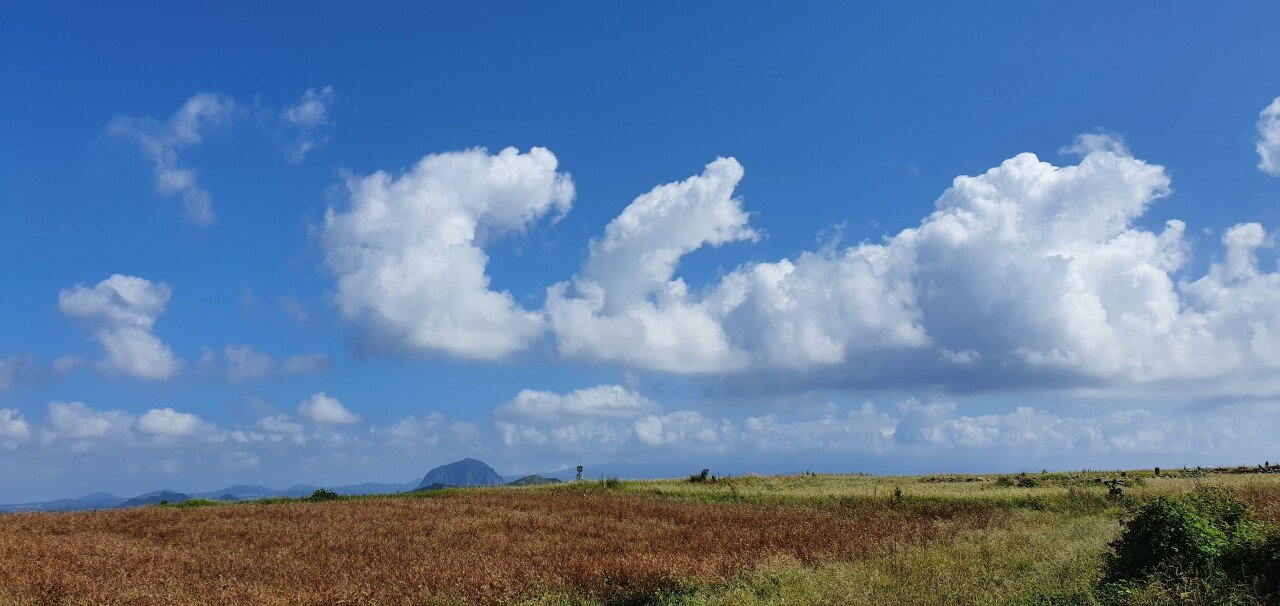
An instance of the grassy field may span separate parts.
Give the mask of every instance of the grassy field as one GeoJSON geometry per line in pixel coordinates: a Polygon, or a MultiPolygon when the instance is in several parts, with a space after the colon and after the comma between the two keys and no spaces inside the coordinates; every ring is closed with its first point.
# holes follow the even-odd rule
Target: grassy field
{"type": "Polygon", "coordinates": [[[1087,604],[1109,541],[1117,537],[1127,505],[1205,485],[1225,486],[1249,500],[1264,516],[1280,517],[1280,474],[1195,474],[1155,477],[1148,473],[1083,472],[1016,476],[883,477],[816,475],[724,478],[700,483],[686,480],[586,482],[543,487],[454,490],[319,502],[203,503],[98,512],[0,515],[0,604],[664,604],[1087,604]]]}

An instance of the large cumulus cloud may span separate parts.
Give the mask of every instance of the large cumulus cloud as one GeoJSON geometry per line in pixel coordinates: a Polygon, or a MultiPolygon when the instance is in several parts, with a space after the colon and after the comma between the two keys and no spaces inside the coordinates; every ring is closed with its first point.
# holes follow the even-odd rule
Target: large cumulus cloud
{"type": "Polygon", "coordinates": [[[743,172],[733,160],[717,160],[700,177],[658,188],[633,202],[592,246],[591,258],[572,282],[549,288],[547,308],[561,353],[569,356],[648,369],[695,374],[740,374],[851,382],[874,386],[898,380],[905,383],[1062,384],[1081,386],[1148,385],[1159,381],[1232,379],[1261,388],[1280,361],[1280,291],[1277,274],[1261,270],[1255,252],[1270,239],[1260,224],[1233,227],[1224,237],[1225,256],[1204,276],[1191,282],[1183,275],[1189,247],[1183,222],[1172,219],[1156,232],[1138,224],[1150,205],[1171,192],[1166,169],[1133,157],[1117,139],[1091,134],[1067,149],[1083,156],[1076,165],[1056,166],[1029,153],[1020,154],[979,175],[957,177],[922,223],[879,241],[805,252],[775,262],[747,263],[698,291],[673,276],[680,256],[698,248],[753,236],[733,189],[743,172]],[[631,237],[635,225],[649,226],[663,237],[631,237]]]}
{"type": "Polygon", "coordinates": [[[524,154],[511,147],[493,155],[482,149],[425,156],[411,169],[397,177],[384,172],[348,180],[347,205],[327,211],[323,231],[324,262],[337,280],[336,304],[343,317],[362,326],[369,344],[378,349],[416,352],[444,352],[461,358],[495,360],[524,349],[542,330],[542,314],[521,308],[508,292],[491,290],[485,270],[488,259],[481,245],[506,234],[519,231],[542,217],[567,212],[575,192],[570,175],[557,171],[557,159],[550,151],[537,147],[524,154]]]}
{"type": "Polygon", "coordinates": [[[717,246],[731,241],[756,238],[755,232],[747,227],[748,217],[732,194],[743,175],[743,167],[733,158],[721,158],[707,165],[703,173],[681,182],[662,185],[636,199],[606,227],[604,238],[592,241],[591,254],[582,272],[569,284],[558,284],[549,290],[546,306],[560,351],[567,356],[618,362],[628,365],[680,372],[707,372],[739,367],[745,360],[734,350],[717,317],[719,311],[691,297],[685,281],[673,277],[681,257],[706,245],[717,246]]]}
{"type": "Polygon", "coordinates": [[[382,172],[349,181],[348,207],[328,211],[323,238],[327,266],[337,279],[338,308],[376,346],[392,352],[443,352],[462,358],[496,360],[522,350],[547,333],[563,358],[662,372],[714,377],[743,389],[763,384],[873,387],[935,385],[950,389],[993,389],[1031,386],[1102,390],[1176,384],[1212,395],[1274,394],[1279,386],[1271,378],[1280,364],[1280,276],[1257,256],[1273,239],[1261,224],[1241,224],[1228,230],[1209,272],[1193,277],[1186,269],[1192,247],[1183,221],[1171,220],[1153,228],[1142,221],[1151,206],[1173,190],[1165,168],[1134,157],[1120,139],[1093,133],[1062,149],[1080,160],[1059,166],[1030,153],[1020,153],[979,175],[957,177],[919,224],[876,241],[804,251],[776,261],[744,263],[705,285],[689,285],[677,274],[682,257],[699,249],[759,238],[736,191],[745,169],[733,158],[718,158],[697,175],[641,194],[591,242],[589,256],[575,276],[548,288],[543,310],[524,309],[506,292],[492,290],[486,272],[485,244],[548,215],[566,212],[573,198],[573,184],[548,150],[432,154],[398,178],[382,172]]]}

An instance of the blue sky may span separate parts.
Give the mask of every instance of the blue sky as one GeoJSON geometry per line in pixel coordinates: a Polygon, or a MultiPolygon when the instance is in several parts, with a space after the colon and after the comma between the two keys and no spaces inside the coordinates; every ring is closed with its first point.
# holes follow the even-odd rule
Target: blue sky
{"type": "MultiPolygon", "coordinates": [[[[0,482],[0,502],[104,490],[209,489],[235,480],[281,484],[406,479],[458,456],[478,456],[506,472],[550,470],[579,462],[713,459],[735,469],[926,470],[941,452],[961,468],[1248,462],[1280,444],[1270,329],[1280,311],[1272,233],[1279,222],[1280,180],[1266,171],[1267,109],[1280,93],[1280,46],[1272,31],[1280,10],[1264,2],[1215,7],[1145,3],[751,6],[724,3],[620,5],[185,6],[168,3],[119,7],[14,2],[0,8],[0,209],[0,273],[0,482]],[[489,230],[423,265],[388,230],[420,238],[438,226],[432,213],[364,226],[354,211],[377,197],[349,187],[375,172],[487,192],[461,165],[493,162],[511,146],[530,187],[493,196],[524,211],[519,221],[495,224],[467,198],[427,201],[489,230]],[[944,234],[901,237],[940,207],[969,218],[989,193],[1014,213],[1028,209],[1008,243],[974,225],[963,251],[944,234]],[[654,232],[617,236],[618,254],[592,253],[613,222],[650,189],[692,178],[691,191],[662,190],[668,209],[642,219],[654,232]],[[464,286],[442,279],[472,267],[457,257],[479,252],[490,292],[511,294],[502,314],[483,314],[464,286]],[[341,280],[390,270],[422,278],[395,298],[341,280]],[[133,276],[133,293],[170,295],[156,308],[122,310],[98,296],[125,288],[111,276],[133,276]],[[502,331],[524,325],[529,335],[496,355],[482,336],[439,336],[461,325],[502,331]],[[1027,151],[1046,165],[1011,166],[971,189],[944,196],[958,175],[980,176],[1027,151]],[[338,267],[342,246],[401,255],[393,264],[338,267]],[[193,100],[206,102],[195,139],[182,139],[171,116],[193,100]],[[798,268],[781,291],[742,287],[787,261],[798,268]],[[645,286],[640,277],[653,250],[677,251],[678,262],[645,286]],[[1031,173],[1065,182],[1047,197],[1013,182],[1031,173]],[[183,196],[208,194],[212,221],[184,212],[183,196]],[[680,338],[671,346],[636,314],[640,308],[680,338]],[[357,419],[314,413],[329,397],[357,419]],[[554,167],[528,164],[537,146],[554,155],[554,167]],[[146,345],[170,358],[122,361],[146,345]],[[556,179],[572,183],[573,196],[539,190],[556,179]],[[256,355],[236,373],[227,348],[256,355]],[[161,172],[195,179],[163,191],[161,172]],[[445,154],[441,167],[413,169],[428,154],[445,154]],[[604,308],[592,309],[591,284],[606,291],[604,308]],[[665,296],[678,278],[686,294],[665,296]]],[[[411,195],[391,199],[402,210],[424,201],[411,195]]]]}

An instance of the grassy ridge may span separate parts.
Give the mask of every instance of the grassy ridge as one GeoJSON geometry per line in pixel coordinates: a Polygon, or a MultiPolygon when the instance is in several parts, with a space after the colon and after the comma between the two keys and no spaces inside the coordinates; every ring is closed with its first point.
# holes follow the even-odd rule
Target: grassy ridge
{"type": "MultiPolygon", "coordinates": [[[[953,511],[994,509],[1048,511],[1077,514],[1100,513],[1165,494],[1187,493],[1202,485],[1220,486],[1236,491],[1268,494],[1280,490],[1280,474],[1256,474],[1154,475],[1148,470],[1134,471],[1096,471],[1010,475],[862,476],[858,475],[809,474],[786,476],[744,476],[719,479],[715,482],[692,482],[682,479],[622,481],[612,491],[693,502],[741,503],[856,510],[861,507],[888,505],[935,515],[953,511]],[[1120,486],[1117,498],[1112,498],[1112,486],[1120,486]]],[[[599,482],[566,483],[544,488],[551,491],[594,491],[604,489],[599,482]]]]}
{"type": "Polygon", "coordinates": [[[1246,494],[1268,495],[1280,491],[1280,474],[1167,473],[1157,477],[1149,470],[1128,470],[987,475],[873,476],[866,475],[802,474],[782,476],[746,475],[696,483],[683,479],[582,481],[540,486],[455,488],[394,494],[339,497],[333,494],[299,498],[278,497],[251,501],[222,501],[195,499],[166,507],[191,508],[230,505],[256,505],[391,498],[447,498],[461,494],[522,491],[557,494],[607,493],[635,495],[690,502],[786,506],[855,510],[862,507],[892,506],[928,514],[993,509],[1098,513],[1165,494],[1187,493],[1202,485],[1220,486],[1246,494]],[[1119,498],[1112,498],[1112,487],[1119,485],[1119,498]]]}

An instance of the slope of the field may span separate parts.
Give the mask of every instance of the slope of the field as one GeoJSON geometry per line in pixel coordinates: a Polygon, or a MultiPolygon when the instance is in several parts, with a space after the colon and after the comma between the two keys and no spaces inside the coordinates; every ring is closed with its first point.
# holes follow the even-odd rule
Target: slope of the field
{"type": "Polygon", "coordinates": [[[545,487],[473,489],[331,501],[167,507],[61,514],[0,515],[0,604],[405,604],[505,602],[671,604],[808,603],[893,604],[1012,603],[1042,594],[1063,595],[1092,582],[1107,542],[1115,536],[1123,503],[1207,483],[1229,486],[1254,500],[1260,510],[1275,515],[1280,475],[1258,474],[1168,478],[1125,474],[1120,498],[1110,492],[1118,474],[1084,473],[1014,477],[974,476],[907,477],[819,476],[749,477],[711,481],[587,482],[545,487]]]}

